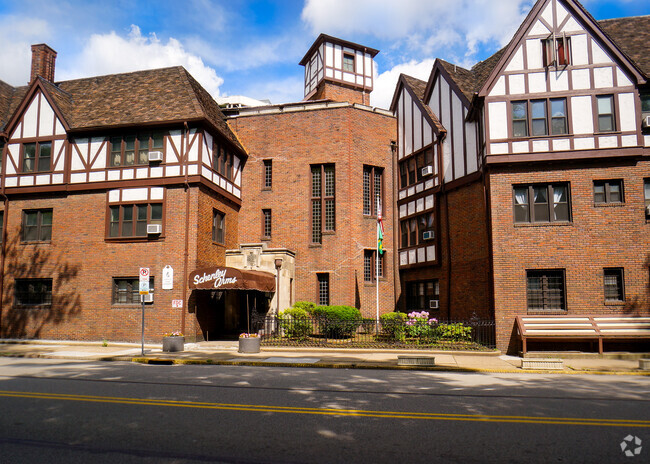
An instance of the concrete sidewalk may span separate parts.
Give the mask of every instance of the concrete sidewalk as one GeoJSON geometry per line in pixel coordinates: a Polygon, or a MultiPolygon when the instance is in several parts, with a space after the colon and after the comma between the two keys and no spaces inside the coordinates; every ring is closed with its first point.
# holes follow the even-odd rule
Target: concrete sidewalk
{"type": "Polygon", "coordinates": [[[0,340],[0,356],[101,361],[124,361],[157,364],[208,364],[340,368],[395,369],[478,372],[526,373],[545,372],[569,374],[582,373],[650,375],[650,371],[639,369],[639,355],[612,353],[601,356],[589,353],[565,355],[558,353],[546,353],[544,357],[563,358],[563,370],[522,370],[520,357],[503,355],[499,352],[472,352],[417,350],[380,350],[277,347],[262,347],[259,353],[239,353],[237,341],[186,343],[183,352],[163,352],[160,344],[146,344],[143,355],[141,344],[113,343],[103,346],[102,342],[86,342],[31,340],[0,340]]]}

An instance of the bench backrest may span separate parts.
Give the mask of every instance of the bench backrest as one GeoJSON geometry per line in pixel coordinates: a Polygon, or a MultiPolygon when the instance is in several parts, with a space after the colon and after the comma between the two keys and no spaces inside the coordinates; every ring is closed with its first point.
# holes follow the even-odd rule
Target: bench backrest
{"type": "Polygon", "coordinates": [[[516,316],[517,328],[520,337],[543,337],[590,338],[623,336],[646,337],[650,338],[650,317],[624,316],[613,315],[609,316],[547,316],[542,315],[538,316],[516,316]]]}

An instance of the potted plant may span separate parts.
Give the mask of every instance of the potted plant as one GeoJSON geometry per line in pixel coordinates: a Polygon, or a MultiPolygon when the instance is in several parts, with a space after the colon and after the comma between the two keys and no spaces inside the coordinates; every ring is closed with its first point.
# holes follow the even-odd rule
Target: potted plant
{"type": "Polygon", "coordinates": [[[261,338],[256,334],[246,333],[242,333],[239,337],[239,347],[238,351],[241,353],[256,353],[260,352],[260,344],[261,338]]]}
{"type": "Polygon", "coordinates": [[[184,351],[185,336],[179,331],[172,332],[163,334],[162,352],[173,352],[184,351]]]}

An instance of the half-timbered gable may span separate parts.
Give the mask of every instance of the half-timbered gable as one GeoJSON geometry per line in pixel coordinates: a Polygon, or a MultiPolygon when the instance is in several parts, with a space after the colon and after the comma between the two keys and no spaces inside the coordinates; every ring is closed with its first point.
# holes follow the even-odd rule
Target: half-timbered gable
{"type": "Polygon", "coordinates": [[[468,118],[472,94],[473,77],[472,72],[438,59],[434,65],[425,96],[428,105],[448,132],[448,137],[443,141],[442,154],[442,164],[443,180],[446,184],[478,171],[479,165],[478,138],[478,123],[468,118]]]}
{"type": "Polygon", "coordinates": [[[601,29],[599,25],[577,2],[558,0],[546,0],[537,3],[478,92],[485,102],[486,132],[486,154],[489,162],[511,155],[518,155],[516,159],[559,158],[584,158],[594,156],[590,150],[602,150],[613,156],[621,156],[639,153],[633,149],[643,144],[639,117],[639,99],[638,86],[645,82],[644,75],[638,68],[601,29]]]}
{"type": "Polygon", "coordinates": [[[446,132],[445,128],[422,100],[426,82],[401,74],[391,107],[398,117],[398,143],[397,150],[399,187],[397,200],[399,219],[399,263],[401,267],[438,262],[437,249],[439,225],[435,193],[439,190],[441,182],[440,158],[446,132]]]}
{"type": "Polygon", "coordinates": [[[4,187],[26,187],[56,184],[63,184],[66,159],[66,132],[60,116],[52,104],[39,79],[33,83],[19,110],[6,127],[8,137],[4,170],[4,187]]]}

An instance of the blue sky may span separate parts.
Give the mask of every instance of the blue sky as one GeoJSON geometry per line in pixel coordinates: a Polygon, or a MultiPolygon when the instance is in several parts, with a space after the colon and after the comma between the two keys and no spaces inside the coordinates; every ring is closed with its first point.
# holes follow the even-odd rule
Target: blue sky
{"type": "MultiPolygon", "coordinates": [[[[31,43],[46,43],[57,51],[56,80],[61,80],[177,65],[183,65],[214,96],[244,95],[277,103],[302,100],[303,94],[303,69],[298,63],[320,32],[381,50],[376,58],[377,76],[371,102],[375,106],[388,107],[400,71],[426,80],[435,56],[468,67],[494,53],[510,39],[534,2],[530,0],[158,0],[111,0],[93,1],[71,0],[0,0],[0,79],[16,86],[26,84],[29,77],[31,43]]],[[[584,0],[583,4],[596,19],[650,14],[650,3],[636,0],[584,0]]]]}

